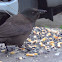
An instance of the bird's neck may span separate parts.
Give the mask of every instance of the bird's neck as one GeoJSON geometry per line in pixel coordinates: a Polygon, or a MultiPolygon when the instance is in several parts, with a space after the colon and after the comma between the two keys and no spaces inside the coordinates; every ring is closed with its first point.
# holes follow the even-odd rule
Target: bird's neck
{"type": "Polygon", "coordinates": [[[35,23],[37,21],[35,20],[29,16],[28,16],[24,14],[22,15],[27,18],[31,23],[35,23]]]}
{"type": "Polygon", "coordinates": [[[27,17],[32,24],[33,28],[35,25],[36,20],[30,19],[32,18],[27,17]]]}

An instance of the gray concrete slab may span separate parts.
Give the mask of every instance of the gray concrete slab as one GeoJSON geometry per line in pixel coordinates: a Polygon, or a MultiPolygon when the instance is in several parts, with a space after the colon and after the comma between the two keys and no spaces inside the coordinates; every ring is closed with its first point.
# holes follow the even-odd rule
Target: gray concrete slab
{"type": "Polygon", "coordinates": [[[58,14],[53,17],[54,21],[52,22],[51,20],[43,18],[42,19],[38,19],[36,22],[36,26],[46,26],[50,27],[54,28],[52,27],[56,28],[60,27],[62,24],[62,13],[60,13],[58,14]]]}
{"type": "Polygon", "coordinates": [[[59,50],[55,52],[53,51],[52,51],[47,54],[42,54],[42,53],[36,57],[29,57],[25,56],[25,54],[24,53],[20,53],[12,55],[10,55],[7,57],[6,58],[6,54],[1,54],[0,52],[0,60],[3,62],[46,62],[44,61],[49,62],[62,62],[62,47],[61,49],[57,49],[59,50]],[[25,57],[25,59],[20,60],[16,59],[19,57],[25,57]]]}

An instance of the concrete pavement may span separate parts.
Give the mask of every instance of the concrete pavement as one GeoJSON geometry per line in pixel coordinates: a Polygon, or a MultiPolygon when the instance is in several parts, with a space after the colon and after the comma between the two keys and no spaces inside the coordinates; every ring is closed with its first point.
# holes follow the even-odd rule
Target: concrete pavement
{"type": "Polygon", "coordinates": [[[58,14],[53,17],[54,21],[53,22],[48,19],[42,18],[43,19],[38,19],[36,22],[36,26],[45,26],[57,28],[61,26],[62,24],[62,13],[60,13],[58,14]]]}

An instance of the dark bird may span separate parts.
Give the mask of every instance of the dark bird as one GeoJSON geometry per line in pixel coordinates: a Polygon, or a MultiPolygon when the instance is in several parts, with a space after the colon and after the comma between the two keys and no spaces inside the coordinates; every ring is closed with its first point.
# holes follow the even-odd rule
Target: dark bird
{"type": "Polygon", "coordinates": [[[10,44],[11,45],[16,45],[20,47],[21,47],[26,39],[29,35],[32,29],[35,24],[35,21],[39,18],[40,14],[43,14],[47,11],[43,10],[36,9],[32,8],[34,9],[28,9],[24,10],[21,14],[15,15],[11,17],[8,18],[0,27],[0,42],[2,42],[6,44],[6,45],[10,44]]]}

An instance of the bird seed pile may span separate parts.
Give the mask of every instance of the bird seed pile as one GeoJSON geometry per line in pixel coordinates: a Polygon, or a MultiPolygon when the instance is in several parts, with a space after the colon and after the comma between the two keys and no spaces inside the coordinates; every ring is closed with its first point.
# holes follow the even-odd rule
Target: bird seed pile
{"type": "Polygon", "coordinates": [[[62,41],[62,30],[58,28],[52,28],[38,27],[33,27],[33,29],[30,35],[27,39],[23,46],[22,46],[21,50],[26,53],[26,56],[34,56],[38,55],[42,53],[47,53],[51,51],[52,51],[52,49],[56,50],[56,49],[61,47],[62,41]]]}

